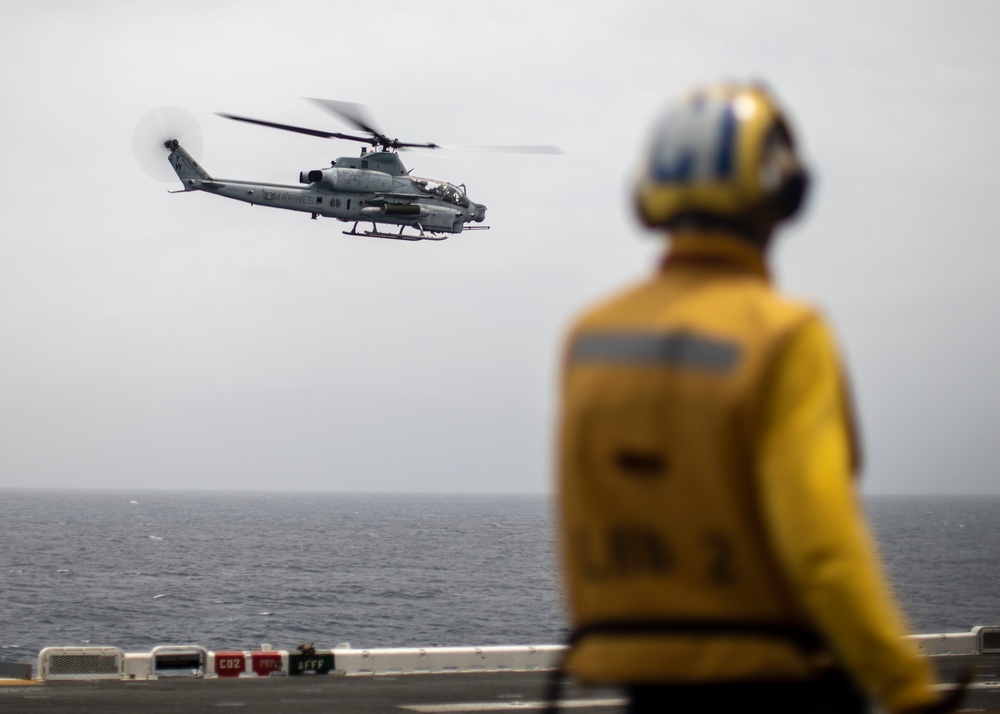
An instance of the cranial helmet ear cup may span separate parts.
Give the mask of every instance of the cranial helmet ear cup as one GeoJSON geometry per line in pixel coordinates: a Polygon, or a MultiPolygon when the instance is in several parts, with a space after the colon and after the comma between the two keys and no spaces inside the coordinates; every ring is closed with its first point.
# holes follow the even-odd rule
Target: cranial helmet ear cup
{"type": "Polygon", "coordinates": [[[640,194],[637,192],[634,196],[634,204],[635,214],[643,226],[647,228],[653,228],[657,225],[650,215],[647,209],[647,205],[640,194]]]}
{"type": "Polygon", "coordinates": [[[798,213],[804,204],[807,196],[810,183],[809,173],[803,169],[799,169],[786,178],[776,197],[777,201],[778,217],[782,220],[789,219],[798,213]]]}

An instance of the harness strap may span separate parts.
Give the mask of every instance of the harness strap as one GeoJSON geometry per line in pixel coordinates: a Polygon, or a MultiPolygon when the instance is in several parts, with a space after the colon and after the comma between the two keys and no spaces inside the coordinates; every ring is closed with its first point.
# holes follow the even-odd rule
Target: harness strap
{"type": "Polygon", "coordinates": [[[571,634],[567,643],[570,649],[584,639],[596,635],[629,635],[638,636],[654,634],[678,635],[731,636],[755,638],[778,639],[790,641],[806,651],[813,652],[824,648],[824,641],[816,632],[800,627],[783,623],[751,622],[716,620],[655,620],[647,621],[623,620],[590,623],[574,630],[571,634]]]}
{"type": "Polygon", "coordinates": [[[623,635],[627,636],[664,635],[727,636],[788,640],[807,652],[816,652],[825,649],[825,642],[819,634],[808,629],[782,623],[750,622],[715,620],[655,620],[649,621],[623,620],[590,623],[572,631],[567,642],[567,649],[548,679],[546,695],[546,714],[558,714],[563,684],[566,677],[565,665],[573,648],[584,639],[597,635],[623,635]]]}

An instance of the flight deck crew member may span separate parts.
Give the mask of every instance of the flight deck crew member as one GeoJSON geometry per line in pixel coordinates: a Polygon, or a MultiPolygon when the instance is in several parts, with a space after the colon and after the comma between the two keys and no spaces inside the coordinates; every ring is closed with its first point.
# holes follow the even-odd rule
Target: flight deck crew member
{"type": "Polygon", "coordinates": [[[587,311],[569,330],[563,372],[558,479],[561,548],[573,635],[566,668],[577,679],[628,687],[631,712],[751,710],[756,702],[764,712],[865,711],[864,691],[890,712],[934,711],[941,705],[927,664],[904,638],[905,626],[885,580],[862,515],[855,484],[859,451],[848,391],[832,337],[815,309],[777,294],[771,286],[766,254],[775,225],[797,213],[808,182],[787,121],[768,92],[758,86],[726,86],[696,90],[671,106],[655,127],[651,150],[636,187],[637,211],[646,225],[667,230],[672,240],[659,270],[652,277],[587,311]]]}

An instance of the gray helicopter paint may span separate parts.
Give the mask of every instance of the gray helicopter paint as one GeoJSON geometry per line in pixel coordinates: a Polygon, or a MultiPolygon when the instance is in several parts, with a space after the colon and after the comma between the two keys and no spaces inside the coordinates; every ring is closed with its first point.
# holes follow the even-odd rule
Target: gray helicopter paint
{"type": "Polygon", "coordinates": [[[309,213],[313,215],[335,218],[344,222],[370,221],[376,229],[369,234],[379,237],[399,237],[378,232],[377,224],[417,227],[423,237],[423,230],[434,232],[461,233],[469,221],[482,222],[487,207],[470,201],[453,187],[446,184],[453,200],[447,200],[416,189],[397,155],[385,152],[371,153],[358,158],[341,157],[335,167],[322,170],[322,179],[305,187],[212,178],[175,139],[164,143],[170,151],[168,159],[186,191],[202,191],[251,204],[309,213]],[[395,215],[384,213],[383,204],[416,205],[419,213],[413,215],[395,215]],[[361,168],[362,163],[384,167],[399,173],[393,176],[377,169],[361,168]]]}
{"type": "Polygon", "coordinates": [[[380,171],[337,167],[324,170],[322,183],[335,191],[360,192],[385,192],[394,190],[394,182],[392,177],[380,171]]]}
{"type": "Polygon", "coordinates": [[[384,152],[370,152],[360,157],[340,157],[335,162],[338,167],[361,169],[371,169],[386,173],[392,176],[406,176],[407,172],[397,154],[384,152]]]}

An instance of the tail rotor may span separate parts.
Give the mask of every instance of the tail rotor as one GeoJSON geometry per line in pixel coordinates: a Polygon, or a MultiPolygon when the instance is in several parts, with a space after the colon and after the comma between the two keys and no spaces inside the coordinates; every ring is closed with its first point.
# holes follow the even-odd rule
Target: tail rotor
{"type": "Polygon", "coordinates": [[[171,140],[178,140],[193,158],[199,159],[203,151],[203,143],[201,127],[197,119],[189,112],[179,107],[167,106],[153,109],[145,114],[139,121],[134,131],[132,146],[134,156],[141,169],[153,179],[167,183],[177,181],[177,176],[167,159],[169,149],[165,147],[165,143],[171,140]]]}

